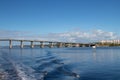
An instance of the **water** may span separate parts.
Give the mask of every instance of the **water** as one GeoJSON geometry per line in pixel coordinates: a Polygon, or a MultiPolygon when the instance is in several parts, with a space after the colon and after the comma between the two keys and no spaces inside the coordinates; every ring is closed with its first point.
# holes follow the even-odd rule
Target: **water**
{"type": "Polygon", "coordinates": [[[118,47],[106,47],[102,48],[95,48],[97,49],[89,48],[42,48],[44,49],[39,48],[35,48],[33,49],[29,48],[21,49],[17,48],[9,49],[0,49],[0,80],[120,80],[120,48],[118,47]]]}

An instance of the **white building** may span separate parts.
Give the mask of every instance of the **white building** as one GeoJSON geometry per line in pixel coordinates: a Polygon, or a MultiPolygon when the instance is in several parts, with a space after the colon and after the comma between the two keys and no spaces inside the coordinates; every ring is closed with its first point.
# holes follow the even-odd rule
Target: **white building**
{"type": "Polygon", "coordinates": [[[105,43],[109,43],[120,44],[120,40],[101,40],[100,43],[104,44],[105,43]]]}

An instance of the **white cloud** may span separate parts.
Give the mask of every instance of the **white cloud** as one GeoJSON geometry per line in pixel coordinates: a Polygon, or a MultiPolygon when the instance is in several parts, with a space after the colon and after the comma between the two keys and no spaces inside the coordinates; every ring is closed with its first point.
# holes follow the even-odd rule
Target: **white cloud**
{"type": "Polygon", "coordinates": [[[25,36],[27,36],[32,33],[25,31],[27,32],[23,31],[16,31],[4,30],[0,30],[0,38],[5,38],[3,39],[7,38],[8,40],[8,38],[19,39],[25,38],[25,36]]]}
{"type": "Polygon", "coordinates": [[[101,30],[95,30],[86,32],[80,31],[75,31],[71,32],[57,33],[51,33],[47,35],[46,34],[46,39],[49,40],[60,41],[75,42],[93,42],[102,40],[106,40],[110,39],[108,40],[115,39],[119,39],[119,36],[113,32],[109,32],[101,30]]]}
{"type": "Polygon", "coordinates": [[[39,40],[43,40],[56,41],[71,42],[93,42],[103,40],[119,39],[119,36],[113,32],[111,32],[100,30],[86,31],[88,32],[84,31],[80,31],[76,30],[78,31],[74,31],[59,33],[51,33],[44,35],[34,34],[30,32],[15,31],[11,31],[1,30],[0,33],[0,38],[7,38],[22,39],[26,39],[39,40]]]}

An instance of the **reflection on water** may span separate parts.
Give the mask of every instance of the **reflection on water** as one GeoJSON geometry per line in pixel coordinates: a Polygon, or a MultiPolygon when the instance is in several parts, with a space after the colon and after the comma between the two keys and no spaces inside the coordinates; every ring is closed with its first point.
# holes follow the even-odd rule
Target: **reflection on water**
{"type": "Polygon", "coordinates": [[[32,49],[28,48],[24,49],[0,49],[0,80],[120,80],[119,73],[120,75],[120,48],[118,47],[114,47],[110,48],[98,48],[94,49],[90,48],[50,48],[52,49],[47,48],[39,49],[41,48],[36,48],[32,49]]]}

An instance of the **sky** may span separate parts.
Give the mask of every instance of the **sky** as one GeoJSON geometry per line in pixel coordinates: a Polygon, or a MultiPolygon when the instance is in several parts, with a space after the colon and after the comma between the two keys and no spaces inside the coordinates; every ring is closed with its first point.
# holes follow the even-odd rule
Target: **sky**
{"type": "Polygon", "coordinates": [[[48,40],[61,41],[80,42],[98,41],[103,40],[120,39],[120,0],[0,0],[0,38],[8,38],[31,39],[48,40]]]}

